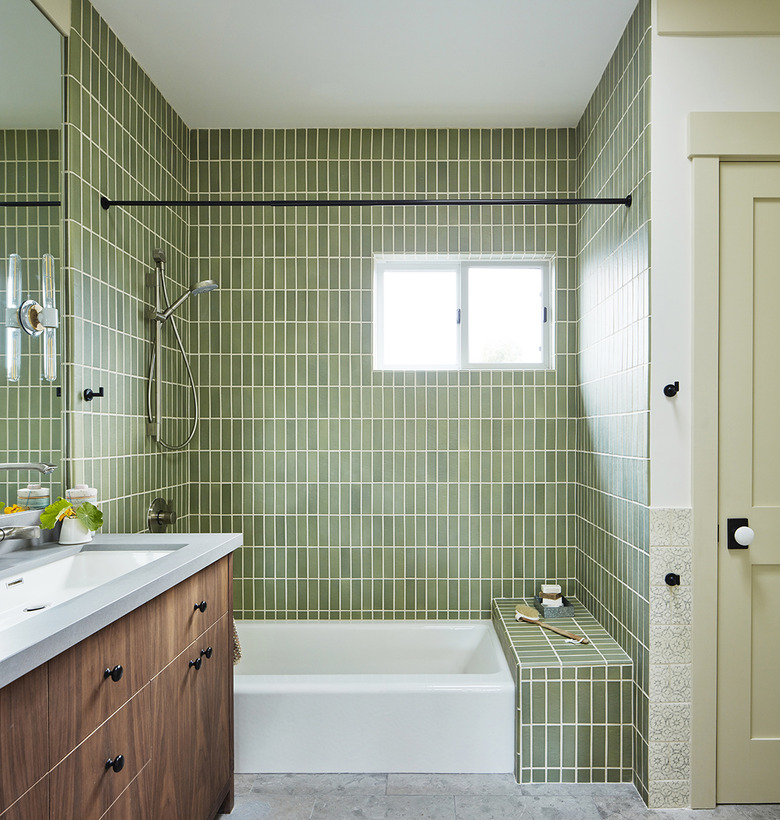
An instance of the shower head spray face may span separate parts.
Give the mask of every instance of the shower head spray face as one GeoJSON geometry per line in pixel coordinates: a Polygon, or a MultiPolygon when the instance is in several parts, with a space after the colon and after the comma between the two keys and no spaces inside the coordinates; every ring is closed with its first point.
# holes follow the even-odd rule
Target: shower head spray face
{"type": "Polygon", "coordinates": [[[191,296],[212,291],[218,288],[218,284],[213,280],[205,280],[194,284],[171,305],[164,312],[157,314],[157,321],[164,322],[191,296]]]}
{"type": "Polygon", "coordinates": [[[217,282],[213,280],[205,280],[193,284],[190,288],[190,292],[195,295],[209,292],[217,289],[219,286],[217,282]]]}

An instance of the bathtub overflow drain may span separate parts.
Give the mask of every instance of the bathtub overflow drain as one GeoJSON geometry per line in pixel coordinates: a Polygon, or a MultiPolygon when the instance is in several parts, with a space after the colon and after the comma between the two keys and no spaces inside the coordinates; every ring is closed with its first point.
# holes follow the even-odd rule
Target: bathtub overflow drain
{"type": "Polygon", "coordinates": [[[23,609],[24,612],[34,612],[42,610],[51,605],[47,603],[43,603],[41,604],[31,605],[23,609]]]}

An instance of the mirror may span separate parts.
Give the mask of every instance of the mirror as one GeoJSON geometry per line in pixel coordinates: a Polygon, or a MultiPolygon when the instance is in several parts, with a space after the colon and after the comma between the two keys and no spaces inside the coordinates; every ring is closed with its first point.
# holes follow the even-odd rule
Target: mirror
{"type": "MultiPolygon", "coordinates": [[[[61,317],[58,330],[49,326],[57,322],[57,313],[42,314],[26,302],[34,302],[44,308],[52,306],[63,316],[63,206],[44,203],[63,200],[63,37],[30,0],[0,0],[0,159],[0,297],[3,309],[0,318],[0,463],[49,462],[58,466],[50,476],[33,471],[0,471],[0,510],[17,501],[18,489],[39,482],[53,499],[62,493],[65,480],[61,359],[64,335],[61,317]],[[23,329],[24,320],[31,320],[33,336],[23,329]]],[[[43,502],[33,493],[32,506],[43,502]]]]}

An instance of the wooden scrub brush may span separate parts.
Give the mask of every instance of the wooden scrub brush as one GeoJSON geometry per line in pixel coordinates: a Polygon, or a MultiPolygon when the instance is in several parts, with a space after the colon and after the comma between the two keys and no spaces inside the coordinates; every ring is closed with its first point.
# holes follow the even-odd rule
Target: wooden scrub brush
{"type": "Polygon", "coordinates": [[[552,631],[578,643],[586,644],[590,642],[586,636],[579,636],[550,624],[543,622],[537,610],[530,606],[519,604],[516,607],[516,612],[515,616],[516,620],[520,620],[537,625],[552,631]]]}

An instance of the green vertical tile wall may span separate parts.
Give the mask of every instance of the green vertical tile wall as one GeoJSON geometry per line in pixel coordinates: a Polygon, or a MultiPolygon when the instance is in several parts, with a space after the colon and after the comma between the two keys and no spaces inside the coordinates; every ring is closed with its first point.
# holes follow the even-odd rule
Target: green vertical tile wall
{"type": "MultiPolygon", "coordinates": [[[[190,257],[192,278],[220,280],[218,317],[204,299],[197,305],[197,372],[205,413],[190,469],[201,479],[192,485],[191,506],[200,529],[243,531],[246,545],[236,562],[236,609],[241,618],[432,618],[487,617],[493,596],[529,595],[544,580],[574,585],[574,442],[577,407],[574,207],[433,207],[245,208],[191,210],[190,257]],[[372,364],[372,257],[373,253],[556,254],[556,368],[551,372],[375,373],[372,364]]],[[[576,190],[573,130],[348,130],[192,131],[190,145],[192,194],[200,197],[267,198],[466,196],[567,196],[576,190]]]]}
{"type": "MultiPolygon", "coordinates": [[[[113,198],[180,198],[186,195],[188,178],[188,129],[100,16],[87,0],[73,0],[67,63],[67,140],[68,240],[71,314],[66,318],[70,341],[68,424],[73,479],[97,487],[104,512],[104,531],[143,531],[146,510],[153,496],[172,498],[183,513],[190,479],[186,454],[164,453],[145,434],[145,377],[150,350],[151,328],[145,312],[151,297],[144,278],[151,267],[154,247],[165,248],[174,297],[188,280],[186,213],[167,208],[101,209],[98,198],[103,194],[113,198]],[[103,386],[107,395],[88,404],[82,398],[83,388],[103,386]]],[[[166,428],[172,436],[180,435],[186,425],[178,420],[189,411],[186,392],[180,387],[186,378],[166,339],[167,413],[166,428]]]]}
{"type": "Polygon", "coordinates": [[[582,406],[578,430],[576,573],[580,598],[632,658],[634,669],[634,777],[643,798],[647,798],[648,619],[649,452],[648,447],[650,162],[650,2],[641,0],[578,125],[580,196],[633,196],[633,207],[608,211],[593,207],[583,209],[578,222],[579,390],[582,406]]]}
{"type": "MultiPolygon", "coordinates": [[[[8,383],[5,376],[5,338],[0,343],[3,353],[0,380],[0,462],[41,461],[63,464],[61,402],[55,391],[62,383],[61,368],[55,383],[41,379],[43,356],[42,338],[33,338],[22,334],[22,365],[20,382],[8,383]]],[[[57,129],[45,130],[0,130],[0,201],[61,200],[61,132],[57,129]]],[[[6,273],[10,254],[18,254],[22,259],[23,299],[33,298],[42,303],[41,257],[48,252],[53,256],[58,289],[62,284],[60,223],[62,212],[60,207],[35,207],[31,208],[1,208],[0,235],[0,292],[5,306],[6,273]]],[[[50,477],[20,473],[0,472],[0,508],[16,501],[18,488],[33,480],[49,487],[55,498],[61,487],[62,468],[50,477]]]]}
{"type": "MultiPolygon", "coordinates": [[[[491,597],[528,597],[542,580],[560,581],[588,607],[631,657],[634,665],[634,768],[637,785],[646,794],[647,748],[648,256],[649,212],[649,2],[641,1],[577,129],[190,131],[86,0],[75,0],[68,60],[67,158],[71,295],[68,417],[74,478],[99,486],[109,530],[141,530],[147,502],[156,494],[174,498],[185,518],[181,529],[243,531],[246,546],[236,556],[236,607],[239,617],[302,618],[488,617],[491,597]],[[371,361],[372,259],[373,253],[556,254],[556,369],[550,373],[374,373],[371,361]],[[166,250],[174,295],[191,280],[217,278],[221,290],[190,301],[180,323],[193,361],[203,409],[202,427],[187,454],[164,453],[145,436],[145,379],[150,337],[145,277],[155,246],[166,250]],[[620,196],[633,192],[633,208],[567,207],[192,209],[145,208],[100,210],[99,198],[223,197],[620,196]],[[108,397],[87,407],[79,393],[103,383],[108,397]]],[[[183,369],[166,340],[166,432],[173,438],[185,436],[190,408],[183,369]]]]}

